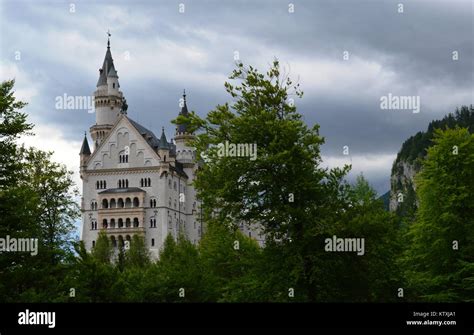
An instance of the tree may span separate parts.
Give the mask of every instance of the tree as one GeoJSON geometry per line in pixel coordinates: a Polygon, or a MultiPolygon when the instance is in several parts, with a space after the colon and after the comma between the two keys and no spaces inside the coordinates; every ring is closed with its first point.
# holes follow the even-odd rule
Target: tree
{"type": "Polygon", "coordinates": [[[28,149],[18,145],[16,141],[19,136],[27,134],[33,125],[26,123],[26,114],[19,112],[26,104],[15,100],[12,90],[14,81],[3,82],[0,88],[0,114],[1,118],[0,131],[1,180],[0,185],[0,236],[34,239],[38,241],[37,255],[21,252],[9,252],[0,254],[0,301],[49,301],[64,300],[66,292],[62,280],[67,270],[66,264],[72,257],[71,249],[73,222],[78,215],[78,207],[74,198],[77,194],[73,189],[72,173],[67,171],[65,167],[51,161],[51,154],[32,148],[28,149]]]}
{"type": "Polygon", "coordinates": [[[130,247],[126,254],[125,258],[125,265],[127,268],[132,267],[142,268],[147,266],[150,262],[149,252],[146,246],[144,237],[136,235],[134,235],[130,244],[130,247]]]}
{"type": "Polygon", "coordinates": [[[203,275],[204,290],[206,298],[212,301],[241,302],[258,301],[259,293],[261,282],[254,272],[260,257],[261,251],[256,241],[243,235],[239,230],[235,230],[217,222],[210,222],[199,246],[203,275]]]}
{"type": "Polygon", "coordinates": [[[143,297],[143,301],[150,302],[196,302],[203,301],[202,296],[201,281],[202,273],[197,248],[183,236],[179,236],[176,241],[170,233],[166,238],[163,248],[161,251],[159,261],[146,268],[144,274],[144,278],[141,286],[141,290],[143,297]]]}
{"type": "Polygon", "coordinates": [[[421,171],[416,178],[418,199],[420,203],[415,222],[410,228],[408,234],[409,247],[404,256],[405,271],[411,293],[411,300],[418,299],[428,301],[474,301],[474,295],[474,210],[474,143],[474,136],[465,128],[434,130],[434,145],[428,149],[427,157],[423,162],[421,171]]]}
{"type": "Polygon", "coordinates": [[[98,237],[95,246],[92,251],[92,256],[100,263],[106,264],[110,264],[113,253],[113,249],[112,248],[111,243],[105,232],[106,231],[100,231],[98,235],[98,237]]]}
{"type": "Polygon", "coordinates": [[[237,86],[225,82],[225,87],[234,102],[218,106],[203,119],[193,112],[188,116],[179,116],[174,123],[188,125],[190,131],[200,131],[191,145],[196,147],[198,156],[203,157],[204,162],[198,171],[195,184],[204,205],[204,221],[231,222],[235,227],[243,223],[250,226],[257,225],[261,228],[267,242],[279,241],[279,247],[292,250],[284,253],[294,259],[286,273],[297,273],[295,286],[306,292],[310,300],[316,300],[315,279],[313,272],[316,259],[311,255],[314,251],[313,238],[321,228],[330,223],[330,217],[347,205],[342,196],[342,179],[349,168],[328,170],[321,167],[320,146],[324,141],[319,134],[319,125],[308,128],[297,111],[292,96],[303,97],[298,84],[294,85],[290,78],[281,73],[279,62],[275,60],[266,74],[261,74],[251,66],[247,68],[239,64],[229,79],[238,81],[237,86]],[[256,149],[255,155],[240,157],[224,152],[223,147],[227,143],[256,149]]]}

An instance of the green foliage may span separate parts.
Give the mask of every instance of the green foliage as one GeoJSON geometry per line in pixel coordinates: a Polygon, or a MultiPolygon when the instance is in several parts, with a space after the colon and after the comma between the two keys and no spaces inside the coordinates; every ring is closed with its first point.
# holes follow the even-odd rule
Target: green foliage
{"type": "Polygon", "coordinates": [[[5,252],[0,254],[0,301],[28,301],[32,302],[49,301],[62,301],[66,299],[63,279],[68,271],[67,263],[72,260],[71,243],[71,233],[73,229],[73,221],[78,217],[78,207],[74,200],[77,193],[71,190],[73,186],[72,175],[65,167],[51,161],[51,154],[32,148],[28,149],[20,146],[15,142],[21,135],[27,135],[33,125],[26,123],[26,114],[19,111],[27,103],[16,101],[13,92],[14,81],[7,81],[0,84],[0,158],[0,237],[5,237],[38,239],[38,255],[24,252],[5,252]]]}
{"type": "Polygon", "coordinates": [[[410,287],[413,292],[413,298],[432,301],[472,301],[474,297],[474,292],[472,288],[474,253],[474,190],[474,137],[466,128],[456,128],[443,131],[435,130],[434,145],[428,149],[428,153],[421,170],[416,179],[418,196],[420,201],[420,205],[416,218],[416,222],[409,228],[408,239],[410,247],[405,254],[404,260],[407,277],[410,287]],[[459,251],[452,247],[455,240],[459,245],[459,251]],[[455,154],[455,147],[459,149],[455,154]]]}
{"type": "Polygon", "coordinates": [[[452,128],[456,126],[467,128],[470,133],[474,133],[474,109],[472,105],[470,107],[466,106],[461,106],[461,108],[456,110],[454,114],[450,113],[442,119],[431,121],[426,132],[419,132],[405,141],[394,163],[394,168],[399,161],[415,162],[419,158],[425,157],[427,150],[432,144],[434,133],[436,129],[443,129],[452,128]]]}

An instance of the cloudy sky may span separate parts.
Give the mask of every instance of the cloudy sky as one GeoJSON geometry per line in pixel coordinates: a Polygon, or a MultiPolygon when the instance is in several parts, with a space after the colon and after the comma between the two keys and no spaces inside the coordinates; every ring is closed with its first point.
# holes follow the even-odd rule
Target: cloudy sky
{"type": "Polygon", "coordinates": [[[459,106],[473,103],[473,2],[469,0],[423,1],[356,0],[226,1],[183,0],[179,1],[86,1],[0,0],[0,72],[2,80],[16,78],[17,95],[30,103],[26,109],[35,125],[36,136],[25,141],[46,150],[54,150],[56,159],[75,171],[78,183],[79,151],[84,132],[95,122],[95,116],[84,110],[59,110],[55,108],[56,97],[65,95],[82,96],[91,95],[95,88],[106,49],[107,29],[111,31],[111,48],[122,89],[129,105],[129,116],[157,133],[164,126],[169,138],[175,131],[170,122],[178,113],[182,89],[186,89],[189,108],[203,116],[216,105],[230,100],[222,85],[233,69],[236,52],[244,63],[254,65],[263,72],[275,57],[290,71],[290,76],[299,82],[306,95],[295,103],[309,125],[319,123],[326,142],[322,149],[325,164],[331,166],[352,162],[353,168],[350,179],[362,171],[380,194],[388,190],[391,165],[404,139],[426,128],[430,120],[441,117],[459,106]],[[420,96],[421,113],[413,113],[409,110],[384,110],[380,108],[380,98],[389,94],[400,96],[420,96]],[[348,146],[350,155],[343,155],[343,146],[348,146]],[[458,52],[458,60],[453,60],[453,51],[458,52]],[[403,3],[402,14],[398,4],[403,3]]]}

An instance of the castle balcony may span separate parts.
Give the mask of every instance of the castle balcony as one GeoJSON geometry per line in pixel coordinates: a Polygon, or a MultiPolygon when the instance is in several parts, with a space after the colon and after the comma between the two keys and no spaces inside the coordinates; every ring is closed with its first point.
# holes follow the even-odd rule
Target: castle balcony
{"type": "Polygon", "coordinates": [[[119,229],[142,228],[144,227],[145,217],[145,191],[139,188],[118,188],[114,189],[110,189],[100,192],[98,196],[100,205],[98,212],[98,220],[100,227],[107,230],[110,229],[119,229]]]}

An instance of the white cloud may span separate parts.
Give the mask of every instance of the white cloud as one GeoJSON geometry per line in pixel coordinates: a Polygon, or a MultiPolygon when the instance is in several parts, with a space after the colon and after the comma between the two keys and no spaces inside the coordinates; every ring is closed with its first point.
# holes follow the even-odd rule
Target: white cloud
{"type": "Polygon", "coordinates": [[[361,173],[375,175],[382,173],[386,173],[389,174],[392,164],[396,157],[396,154],[388,154],[366,155],[349,155],[345,156],[341,154],[340,156],[323,156],[323,165],[330,168],[338,167],[342,167],[347,164],[347,165],[352,164],[351,174],[359,174],[361,173]]]}

